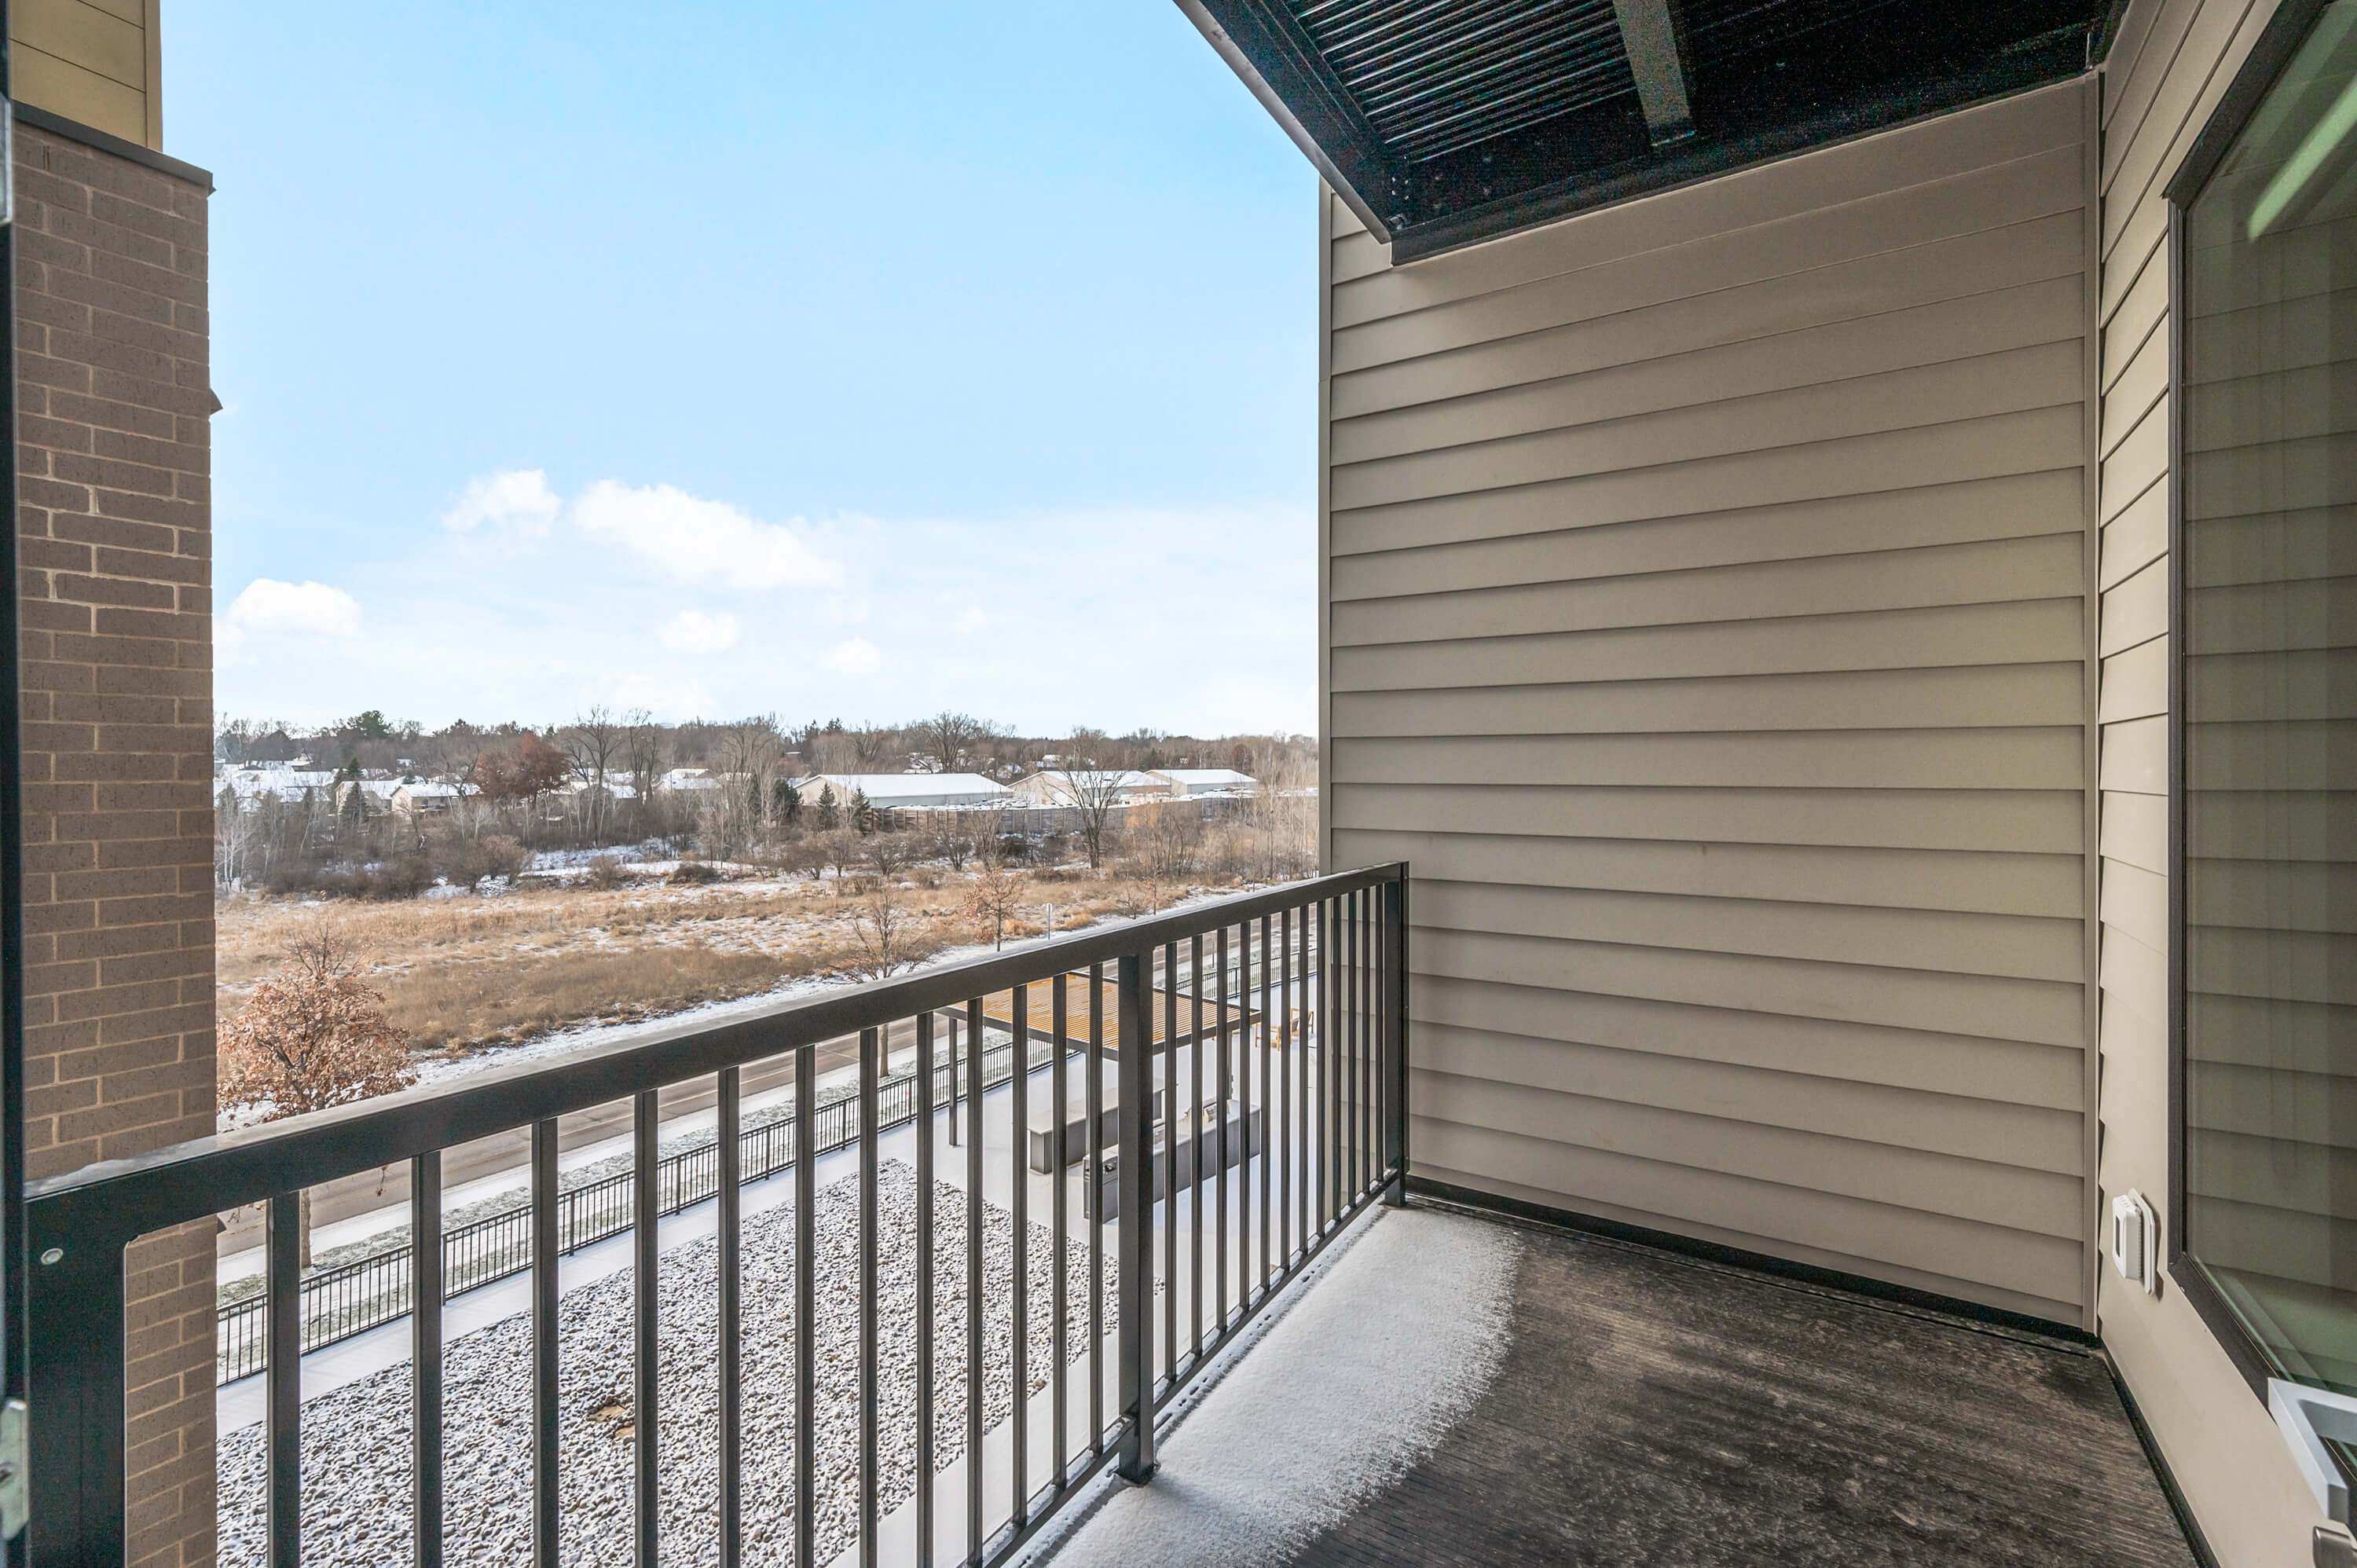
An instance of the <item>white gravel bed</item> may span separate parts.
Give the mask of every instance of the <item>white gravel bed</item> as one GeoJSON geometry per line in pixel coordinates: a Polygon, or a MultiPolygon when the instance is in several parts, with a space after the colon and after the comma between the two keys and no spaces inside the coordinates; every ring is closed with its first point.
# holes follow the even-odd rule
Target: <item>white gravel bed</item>
{"type": "MultiPolygon", "coordinates": [[[[453,1340],[445,1350],[446,1562],[503,1568],[531,1560],[531,1322],[526,1313],[453,1340]]],[[[569,1292],[561,1308],[559,1408],[564,1564],[629,1563],[631,1558],[632,1279],[627,1271],[569,1292]]],[[[304,1403],[305,1563],[345,1568],[375,1568],[409,1558],[411,1375],[404,1363],[304,1403]]],[[[672,1250],[662,1258],[660,1403],[662,1549],[666,1563],[717,1562],[716,1243],[709,1237],[672,1250]]],[[[743,1230],[743,1529],[748,1563],[784,1563],[791,1559],[794,1459],[793,1209],[783,1206],[747,1219],[743,1230]]],[[[825,1563],[854,1541],[857,1516],[858,1217],[856,1176],[822,1189],[816,1208],[818,1562],[825,1563]]],[[[915,1176],[904,1164],[883,1164],[878,1188],[879,1518],[913,1496],[915,1474],[915,1176]]],[[[935,1191],[935,1463],[945,1466],[964,1451],[965,1193],[942,1183],[935,1191]]],[[[259,1423],[222,1435],[218,1445],[220,1563],[227,1568],[263,1564],[266,1548],[264,1428],[259,1423]]],[[[1011,1215],[984,1206],[984,1425],[994,1429],[1011,1411],[1011,1215]]],[[[1046,1388],[1051,1371],[1054,1232],[1035,1224],[1028,1233],[1028,1393],[1046,1388]]],[[[1070,1353],[1086,1354],[1087,1251],[1069,1246],[1070,1353]]],[[[1114,1277],[1109,1246],[1102,1281],[1103,1329],[1114,1326],[1114,1277]]]]}

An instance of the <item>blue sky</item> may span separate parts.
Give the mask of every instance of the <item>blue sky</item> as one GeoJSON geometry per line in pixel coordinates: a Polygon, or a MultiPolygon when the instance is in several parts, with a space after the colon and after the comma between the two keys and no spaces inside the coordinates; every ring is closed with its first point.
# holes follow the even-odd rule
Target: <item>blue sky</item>
{"type": "Polygon", "coordinates": [[[285,0],[176,0],[164,9],[166,150],[211,169],[218,705],[224,714],[321,721],[371,706],[423,721],[559,720],[594,703],[680,717],[760,713],[888,721],[956,706],[1046,734],[1081,724],[1209,732],[1314,725],[1315,178],[1169,0],[1038,0],[1012,5],[533,4],[294,5],[285,0]]]}

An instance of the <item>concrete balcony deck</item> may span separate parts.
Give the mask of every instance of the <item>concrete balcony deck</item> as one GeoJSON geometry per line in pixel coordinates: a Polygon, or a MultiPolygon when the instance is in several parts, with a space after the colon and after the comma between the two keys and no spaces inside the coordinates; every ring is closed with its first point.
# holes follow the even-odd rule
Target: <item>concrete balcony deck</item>
{"type": "Polygon", "coordinates": [[[1419,1203],[1378,1214],[1191,1407],[1164,1440],[1151,1485],[1114,1489],[1052,1543],[1054,1568],[1388,1564],[1938,1565],[2110,1564],[2187,1568],[2196,1561],[2104,1361],[2093,1347],[1599,1238],[1419,1203]]]}

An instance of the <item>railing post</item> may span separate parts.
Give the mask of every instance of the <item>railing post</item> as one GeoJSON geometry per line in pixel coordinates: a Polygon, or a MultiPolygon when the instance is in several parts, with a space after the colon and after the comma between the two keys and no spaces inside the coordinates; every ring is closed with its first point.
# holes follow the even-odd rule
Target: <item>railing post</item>
{"type": "Polygon", "coordinates": [[[1383,1156],[1386,1169],[1396,1171],[1396,1176],[1386,1186],[1382,1201],[1389,1207],[1405,1207],[1408,1150],[1407,981],[1407,871],[1402,864],[1397,879],[1382,886],[1383,994],[1381,1004],[1383,1100],[1384,1113],[1383,1156]]]}
{"type": "MultiPolygon", "coordinates": [[[[1116,1258],[1119,1308],[1119,1401],[1126,1423],[1117,1466],[1119,1476],[1132,1484],[1146,1484],[1155,1471],[1151,1311],[1150,1062],[1153,1038],[1150,995],[1146,983],[1146,955],[1132,953],[1118,960],[1118,1075],[1116,1156],[1119,1205],[1116,1258]]],[[[1102,1193],[1098,1173],[1091,1171],[1090,1179],[1102,1193]]]]}
{"type": "Polygon", "coordinates": [[[31,1359],[30,1512],[27,1551],[35,1563],[119,1563],[124,1561],[125,1291],[123,1244],[103,1234],[70,1234],[70,1228],[42,1224],[49,1217],[36,1209],[28,1227],[33,1266],[28,1283],[27,1334],[39,1353],[31,1359]]]}

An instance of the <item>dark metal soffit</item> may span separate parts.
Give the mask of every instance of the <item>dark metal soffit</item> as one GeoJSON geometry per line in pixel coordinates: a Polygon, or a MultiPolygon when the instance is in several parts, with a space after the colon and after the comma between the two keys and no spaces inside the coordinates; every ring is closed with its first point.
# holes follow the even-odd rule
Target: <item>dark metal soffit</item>
{"type": "Polygon", "coordinates": [[[1177,0],[1396,261],[1415,260],[1592,207],[2080,72],[2102,46],[2114,0],[1177,0]]]}

